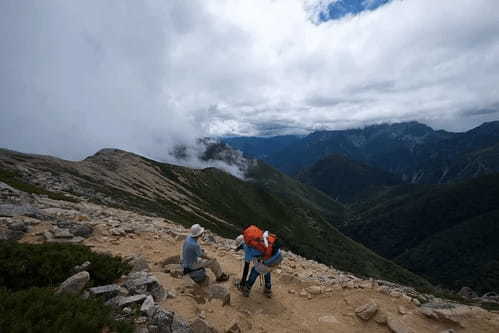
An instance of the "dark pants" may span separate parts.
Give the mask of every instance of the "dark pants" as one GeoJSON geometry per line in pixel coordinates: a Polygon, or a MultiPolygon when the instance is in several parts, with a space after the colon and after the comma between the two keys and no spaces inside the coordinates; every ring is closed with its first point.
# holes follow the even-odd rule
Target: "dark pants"
{"type": "MultiPolygon", "coordinates": [[[[251,289],[259,275],[254,266],[251,271],[250,275],[246,283],[247,288],[250,289],[251,289]]],[[[264,274],[265,283],[265,287],[268,289],[271,289],[271,273],[269,272],[264,274]]]]}

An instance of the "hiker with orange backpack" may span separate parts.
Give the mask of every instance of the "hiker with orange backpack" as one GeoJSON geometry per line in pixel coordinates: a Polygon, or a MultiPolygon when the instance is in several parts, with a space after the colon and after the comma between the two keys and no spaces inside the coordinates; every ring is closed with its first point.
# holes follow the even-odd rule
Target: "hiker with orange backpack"
{"type": "Polygon", "coordinates": [[[260,274],[264,274],[265,283],[264,294],[268,297],[272,297],[271,271],[281,263],[283,258],[280,249],[282,243],[274,234],[270,234],[268,231],[264,231],[253,225],[249,225],[243,229],[243,234],[236,239],[237,250],[243,248],[245,253],[245,260],[242,278],[238,286],[244,296],[248,297],[253,285],[260,274]],[[258,261],[253,267],[247,281],[246,279],[249,269],[250,262],[257,257],[258,261]]]}

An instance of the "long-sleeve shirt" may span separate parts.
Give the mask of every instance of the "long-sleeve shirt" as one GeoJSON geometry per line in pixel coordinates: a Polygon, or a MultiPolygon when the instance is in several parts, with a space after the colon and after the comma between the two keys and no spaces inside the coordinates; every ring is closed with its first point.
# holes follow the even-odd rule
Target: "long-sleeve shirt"
{"type": "Polygon", "coordinates": [[[201,248],[196,239],[190,236],[188,236],[185,240],[183,244],[182,251],[182,264],[184,268],[192,268],[192,264],[193,265],[198,262],[199,257],[204,256],[204,252],[201,248]]]}

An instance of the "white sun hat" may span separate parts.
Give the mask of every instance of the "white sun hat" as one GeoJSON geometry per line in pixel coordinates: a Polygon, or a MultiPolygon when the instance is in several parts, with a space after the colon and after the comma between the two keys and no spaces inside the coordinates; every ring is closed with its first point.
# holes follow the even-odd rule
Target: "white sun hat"
{"type": "Polygon", "coordinates": [[[204,233],[205,229],[198,224],[195,224],[191,226],[191,236],[194,237],[198,237],[202,235],[204,233]]]}

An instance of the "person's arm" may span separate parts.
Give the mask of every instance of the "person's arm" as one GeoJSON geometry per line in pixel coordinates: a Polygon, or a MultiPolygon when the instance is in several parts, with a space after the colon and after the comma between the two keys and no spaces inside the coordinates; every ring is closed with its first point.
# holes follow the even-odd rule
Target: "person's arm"
{"type": "Polygon", "coordinates": [[[206,259],[210,259],[208,255],[206,253],[200,246],[201,245],[197,244],[196,249],[196,255],[201,258],[206,259]]]}

